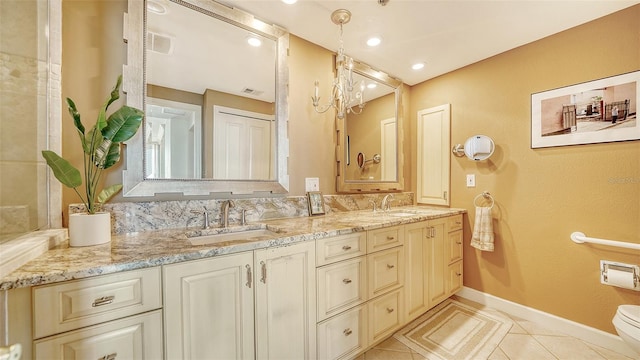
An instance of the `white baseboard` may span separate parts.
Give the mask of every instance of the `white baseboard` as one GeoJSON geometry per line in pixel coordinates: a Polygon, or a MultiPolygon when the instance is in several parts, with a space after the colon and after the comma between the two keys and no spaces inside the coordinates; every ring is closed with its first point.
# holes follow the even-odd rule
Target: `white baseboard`
{"type": "Polygon", "coordinates": [[[461,297],[499,310],[523,319],[541,324],[551,329],[567,334],[584,341],[619,353],[635,359],[639,356],[618,336],[566,319],[529,307],[507,300],[467,287],[463,287],[456,295],[461,297]]]}

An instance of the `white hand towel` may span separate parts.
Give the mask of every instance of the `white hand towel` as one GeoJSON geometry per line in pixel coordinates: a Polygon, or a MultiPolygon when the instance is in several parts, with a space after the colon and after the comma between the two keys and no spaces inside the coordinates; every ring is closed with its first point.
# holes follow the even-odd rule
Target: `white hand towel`
{"type": "Polygon", "coordinates": [[[494,251],[494,234],[492,224],[491,207],[476,207],[474,226],[471,242],[471,246],[483,251],[494,251]]]}

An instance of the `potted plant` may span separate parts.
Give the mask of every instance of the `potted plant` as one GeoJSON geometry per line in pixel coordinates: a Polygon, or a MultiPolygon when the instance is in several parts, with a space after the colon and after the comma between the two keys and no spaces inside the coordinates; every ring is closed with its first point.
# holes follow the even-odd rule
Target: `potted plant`
{"type": "Polygon", "coordinates": [[[111,236],[110,214],[106,212],[100,212],[101,206],[110,199],[122,189],[122,185],[118,184],[107,187],[98,192],[98,188],[103,170],[108,169],[119,161],[121,152],[121,143],[133,137],[140,126],[144,115],[143,111],[127,106],[123,106],[107,117],[106,113],[109,106],[120,97],[120,86],[123,78],[119,76],[116,84],[100,111],[95,126],[85,134],[85,128],[81,121],[81,117],[74,102],[68,97],[66,101],[69,112],[72,117],[80,139],[84,155],[83,167],[84,181],[84,194],[81,193],[83,182],[81,172],[69,162],[54,152],[47,150],[42,151],[42,155],[58,180],[67,187],[74,189],[85,207],[86,213],[69,215],[69,230],[70,246],[84,246],[102,244],[110,241],[111,236]]]}

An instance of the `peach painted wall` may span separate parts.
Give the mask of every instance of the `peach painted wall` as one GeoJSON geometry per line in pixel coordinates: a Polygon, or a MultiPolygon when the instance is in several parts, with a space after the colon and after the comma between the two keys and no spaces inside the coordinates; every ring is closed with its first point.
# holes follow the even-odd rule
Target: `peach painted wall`
{"type": "Polygon", "coordinates": [[[412,87],[411,100],[411,122],[414,130],[417,110],[451,103],[452,144],[462,143],[472,134],[483,134],[493,137],[497,150],[489,161],[473,162],[465,158],[451,157],[451,206],[466,208],[464,263],[465,286],[609,332],[614,332],[611,321],[619,304],[640,304],[639,292],[602,285],[599,281],[599,259],[640,264],[640,253],[629,250],[574,244],[568,236],[574,231],[581,231],[590,236],[640,243],[640,141],[570,146],[541,149],[530,149],[530,97],[532,93],[633,71],[640,69],[640,4],[628,9],[507,52],[412,87]],[[481,252],[469,246],[474,214],[473,197],[488,190],[497,201],[493,211],[497,247],[494,253],[481,252]],[[572,56],[596,43],[599,50],[587,56],[572,56]],[[465,174],[476,174],[476,188],[466,188],[465,174]],[[612,58],[609,53],[620,47],[630,50],[612,58]]]}

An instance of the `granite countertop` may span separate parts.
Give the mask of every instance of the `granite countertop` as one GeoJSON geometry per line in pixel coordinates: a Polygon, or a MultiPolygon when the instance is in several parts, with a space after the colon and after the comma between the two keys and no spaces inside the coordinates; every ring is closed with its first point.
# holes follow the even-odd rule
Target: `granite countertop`
{"type": "Polygon", "coordinates": [[[206,245],[192,245],[186,236],[207,235],[214,232],[239,230],[236,225],[224,230],[219,229],[201,230],[195,228],[148,231],[121,235],[113,235],[111,243],[87,247],[69,247],[66,241],[20,267],[0,280],[0,290],[54,283],[69,280],[150,267],[246,251],[290,244],[305,241],[314,241],[321,238],[403,224],[466,213],[465,209],[432,208],[421,206],[404,206],[395,208],[391,213],[359,211],[336,212],[320,216],[276,219],[248,225],[243,229],[257,228],[266,228],[277,233],[273,236],[264,236],[251,240],[238,240],[206,245]]]}

